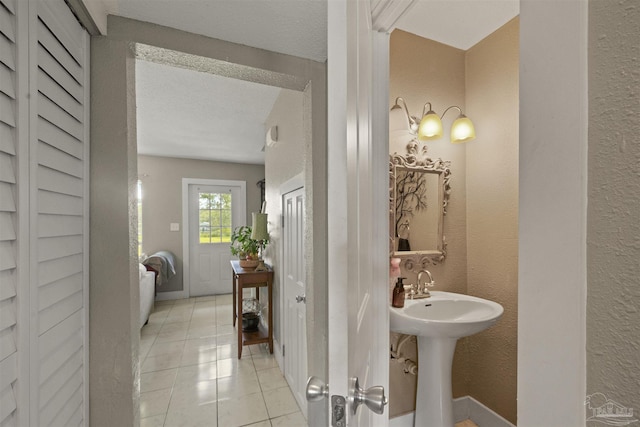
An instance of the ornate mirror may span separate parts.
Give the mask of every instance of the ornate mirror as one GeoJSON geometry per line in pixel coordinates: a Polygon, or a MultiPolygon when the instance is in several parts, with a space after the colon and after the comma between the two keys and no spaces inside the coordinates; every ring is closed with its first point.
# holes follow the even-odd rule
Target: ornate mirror
{"type": "Polygon", "coordinates": [[[416,156],[416,145],[413,141],[407,148],[409,153],[405,156],[395,153],[390,156],[390,248],[391,256],[402,259],[403,267],[411,271],[416,271],[443,261],[446,255],[446,242],[443,232],[445,215],[450,193],[450,161],[416,156]]]}

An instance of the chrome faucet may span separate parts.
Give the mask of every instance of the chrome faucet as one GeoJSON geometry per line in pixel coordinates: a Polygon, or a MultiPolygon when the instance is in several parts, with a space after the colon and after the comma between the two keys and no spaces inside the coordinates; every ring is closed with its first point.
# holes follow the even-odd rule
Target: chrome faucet
{"type": "Polygon", "coordinates": [[[428,270],[424,269],[418,273],[417,280],[417,294],[414,298],[426,298],[431,296],[428,287],[434,287],[435,283],[431,273],[428,270]],[[422,275],[425,274],[428,276],[429,281],[422,284],[422,275]]]}

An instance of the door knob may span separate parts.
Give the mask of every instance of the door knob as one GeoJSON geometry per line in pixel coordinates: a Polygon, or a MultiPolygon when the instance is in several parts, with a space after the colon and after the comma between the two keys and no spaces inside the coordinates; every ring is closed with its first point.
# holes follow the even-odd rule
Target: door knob
{"type": "Polygon", "coordinates": [[[388,402],[388,401],[384,393],[384,387],[380,386],[374,386],[364,390],[360,388],[357,376],[350,379],[349,394],[349,399],[354,416],[359,405],[363,403],[376,414],[382,414],[384,411],[384,407],[388,402]]]}
{"type": "Polygon", "coordinates": [[[305,302],[306,304],[306,296],[304,295],[297,295],[296,298],[295,297],[297,303],[305,302]]]}
{"type": "Polygon", "coordinates": [[[310,402],[316,402],[328,397],[329,393],[328,385],[318,378],[314,376],[309,376],[306,387],[306,399],[310,402]]]}

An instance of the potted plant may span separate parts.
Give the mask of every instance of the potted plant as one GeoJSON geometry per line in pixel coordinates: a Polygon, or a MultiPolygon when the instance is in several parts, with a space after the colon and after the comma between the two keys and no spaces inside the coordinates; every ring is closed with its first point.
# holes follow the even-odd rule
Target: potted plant
{"type": "Polygon", "coordinates": [[[258,259],[259,241],[255,240],[251,238],[252,228],[249,226],[239,226],[234,229],[231,235],[231,245],[230,249],[233,256],[238,256],[241,268],[255,268],[258,264],[258,259]]]}

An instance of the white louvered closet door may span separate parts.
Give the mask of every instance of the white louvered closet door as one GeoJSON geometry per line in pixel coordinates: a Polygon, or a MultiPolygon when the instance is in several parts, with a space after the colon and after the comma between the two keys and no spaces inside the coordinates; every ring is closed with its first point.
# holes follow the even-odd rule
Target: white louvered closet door
{"type": "Polygon", "coordinates": [[[79,24],[63,0],[0,0],[0,56],[2,85],[0,163],[0,224],[2,228],[0,235],[0,346],[0,425],[39,426],[75,426],[88,424],[88,273],[89,59],[89,36],[79,24]]]}

